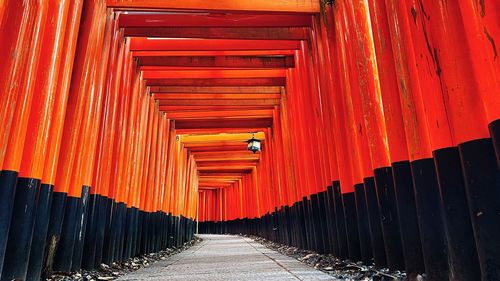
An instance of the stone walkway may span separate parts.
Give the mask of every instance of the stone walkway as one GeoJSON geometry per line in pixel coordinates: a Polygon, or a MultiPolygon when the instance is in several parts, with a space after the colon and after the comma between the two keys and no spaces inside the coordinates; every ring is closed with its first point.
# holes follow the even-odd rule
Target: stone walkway
{"type": "Polygon", "coordinates": [[[248,238],[226,235],[199,235],[204,241],[181,253],[124,276],[118,279],[123,281],[142,280],[208,280],[212,281],[227,280],[235,281],[280,280],[337,280],[332,277],[320,271],[314,269],[296,260],[269,249],[248,238]]]}

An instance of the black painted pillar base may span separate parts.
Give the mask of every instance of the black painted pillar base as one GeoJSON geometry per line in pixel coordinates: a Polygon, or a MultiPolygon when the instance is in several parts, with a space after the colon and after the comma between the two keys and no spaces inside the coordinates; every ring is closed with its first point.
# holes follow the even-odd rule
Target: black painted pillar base
{"type": "Polygon", "coordinates": [[[7,243],[7,241],[10,225],[17,183],[18,173],[14,171],[2,170],[0,173],[0,276],[2,275],[2,271],[7,243]]]}
{"type": "Polygon", "coordinates": [[[329,253],[331,248],[330,244],[329,233],[329,221],[330,221],[327,215],[327,209],[328,207],[327,202],[327,191],[323,191],[318,193],[319,208],[320,218],[321,223],[320,223],[322,239],[323,239],[324,252],[322,253],[329,253]]]}
{"type": "Polygon", "coordinates": [[[82,259],[86,230],[88,213],[88,209],[90,192],[90,186],[83,186],[77,214],[77,221],[73,254],[72,267],[73,272],[79,271],[81,268],[82,259]]]}
{"type": "Polygon", "coordinates": [[[434,162],[433,158],[427,158],[414,161],[410,163],[414,182],[414,189],[421,240],[426,274],[429,281],[439,281],[450,279],[449,263],[447,249],[447,244],[444,227],[443,214],[434,162]]]}
{"type": "Polygon", "coordinates": [[[308,243],[307,236],[307,229],[305,223],[305,219],[304,202],[302,201],[298,201],[297,204],[298,219],[297,223],[300,230],[299,236],[300,235],[299,239],[301,246],[301,248],[307,248],[308,243]]]}
{"type": "MultiPolygon", "coordinates": [[[[311,250],[313,247],[312,237],[313,233],[310,226],[311,221],[309,211],[308,201],[307,197],[303,197],[302,201],[303,218],[303,222],[305,230],[306,236],[305,234],[306,241],[306,245],[305,249],[311,250]]],[[[285,226],[281,226],[282,229],[285,226]]]]}
{"type": "Polygon", "coordinates": [[[168,246],[169,248],[173,246],[174,244],[173,245],[174,239],[173,241],[175,230],[173,222],[173,217],[171,213],[169,213],[168,216],[168,246]]]}
{"type": "Polygon", "coordinates": [[[147,239],[148,233],[147,214],[146,212],[141,210],[140,212],[141,222],[140,249],[140,253],[143,254],[147,253],[147,239]]]}
{"type": "Polygon", "coordinates": [[[491,139],[481,139],[460,144],[459,148],[464,176],[471,220],[478,254],[482,277],[482,281],[491,280],[500,280],[500,170],[496,160],[493,144],[491,139]]]}
{"type": "Polygon", "coordinates": [[[311,218],[313,223],[314,233],[315,246],[314,250],[318,253],[322,254],[325,252],[322,234],[321,231],[321,226],[322,222],[321,219],[319,206],[318,195],[316,194],[311,194],[310,202],[312,214],[311,218]]]}
{"type": "Polygon", "coordinates": [[[371,235],[369,225],[365,194],[364,188],[364,184],[355,184],[354,189],[355,205],[357,216],[357,223],[359,236],[360,246],[361,261],[365,264],[370,264],[373,257],[372,249],[371,244],[371,235]]]}
{"type": "Polygon", "coordinates": [[[340,182],[336,181],[332,182],[333,190],[335,208],[336,224],[337,222],[336,228],[338,240],[338,257],[341,259],[345,259],[349,257],[348,242],[346,226],[346,220],[344,212],[344,205],[340,189],[340,182]]]}
{"type": "Polygon", "coordinates": [[[354,192],[350,192],[342,194],[342,198],[344,209],[346,229],[347,235],[348,249],[349,259],[355,262],[361,260],[361,254],[358,228],[356,207],[355,200],[354,192]]]}
{"type": "MultiPolygon", "coordinates": [[[[313,212],[312,207],[311,200],[306,197],[304,197],[306,201],[305,200],[306,215],[307,219],[306,223],[308,227],[308,236],[310,240],[309,241],[309,249],[311,250],[315,250],[317,246],[317,242],[315,230],[313,220],[313,212]]],[[[285,228],[286,226],[286,221],[285,223],[285,228]]]]}
{"type": "Polygon", "coordinates": [[[39,190],[38,201],[34,228],[31,248],[26,279],[29,280],[41,280],[41,275],[46,245],[50,214],[51,214],[51,208],[53,193],[53,185],[46,184],[42,184],[39,190]]]}
{"type": "Polygon", "coordinates": [[[116,236],[115,234],[116,232],[116,211],[117,203],[113,199],[109,199],[109,203],[106,207],[106,211],[107,215],[104,229],[104,235],[102,257],[102,262],[106,264],[111,264],[114,259],[114,252],[116,236]]]}
{"type": "Polygon", "coordinates": [[[132,257],[133,236],[134,222],[134,212],[132,208],[128,208],[126,209],[125,228],[125,234],[124,249],[123,258],[126,259],[132,257]]]}
{"type": "Polygon", "coordinates": [[[81,198],[68,196],[66,199],[66,206],[64,212],[64,217],[62,227],[60,234],[60,239],[58,243],[56,253],[54,259],[53,269],[56,271],[69,272],[71,271],[72,258],[73,258],[74,243],[76,235],[77,215],[79,207],[80,199],[81,198]]]}
{"type": "Polygon", "coordinates": [[[334,195],[333,186],[329,186],[328,185],[326,197],[327,195],[328,205],[327,214],[330,224],[330,233],[329,237],[330,241],[330,246],[331,252],[334,256],[338,256],[339,250],[338,242],[337,225],[337,220],[335,212],[335,208],[334,195]]]}
{"type": "Polygon", "coordinates": [[[63,224],[64,217],[66,206],[67,193],[61,192],[53,192],[50,213],[48,229],[46,241],[42,271],[42,279],[47,279],[52,273],[54,266],[55,257],[58,247],[63,224]]]}
{"type": "MultiPolygon", "coordinates": [[[[382,231],[385,247],[388,267],[392,270],[401,270],[405,268],[405,262],[403,255],[401,232],[398,218],[398,210],[396,204],[396,200],[393,177],[391,169],[388,167],[383,167],[374,170],[374,175],[377,191],[378,202],[380,213],[382,231]]],[[[406,220],[405,216],[400,218],[406,220]]]]}
{"type": "Polygon", "coordinates": [[[123,254],[124,236],[125,222],[126,208],[126,204],[122,202],[121,202],[117,204],[117,229],[118,229],[116,242],[115,251],[115,257],[114,261],[119,261],[119,262],[123,261],[123,254]]]}
{"type": "Polygon", "coordinates": [[[136,255],[137,255],[138,241],[138,208],[134,207],[131,208],[132,216],[132,233],[131,240],[132,238],[131,245],[131,255],[132,257],[136,255]]]}
{"type": "Polygon", "coordinates": [[[370,233],[371,243],[374,260],[374,262],[377,267],[384,268],[387,266],[385,248],[385,243],[383,237],[380,214],[377,197],[375,181],[373,177],[364,179],[364,190],[366,199],[367,211],[370,233]]]}
{"type": "Polygon", "coordinates": [[[36,214],[37,198],[40,186],[40,180],[31,178],[19,178],[17,184],[12,215],[11,224],[9,232],[4,262],[2,274],[0,280],[4,280],[8,281],[16,279],[25,280],[27,272],[35,220],[36,214]]]}
{"type": "Polygon", "coordinates": [[[96,221],[95,244],[94,263],[93,265],[89,264],[88,266],[93,268],[97,268],[102,262],[104,244],[105,236],[105,232],[110,221],[110,216],[111,214],[110,209],[113,201],[109,198],[104,196],[99,196],[99,201],[97,210],[95,211],[96,221]]]}
{"type": "Polygon", "coordinates": [[[285,223],[286,235],[284,242],[285,244],[290,245],[290,241],[292,236],[292,230],[290,226],[291,217],[290,215],[291,213],[290,208],[289,206],[285,206],[281,209],[284,210],[285,223]]]}
{"type": "MultiPolygon", "coordinates": [[[[401,238],[404,256],[405,269],[409,277],[416,277],[417,275],[425,272],[419,226],[416,208],[414,191],[410,163],[409,161],[392,162],[392,177],[394,181],[395,196],[399,218],[399,225],[401,233],[401,238]]],[[[387,258],[389,263],[389,251],[387,258]]]]}
{"type": "Polygon", "coordinates": [[[82,268],[89,270],[94,268],[95,260],[96,241],[97,227],[97,222],[99,218],[99,211],[101,200],[100,201],[101,196],[98,194],[90,194],[89,198],[88,209],[86,233],[85,236],[82,261],[82,268]]]}
{"type": "Polygon", "coordinates": [[[472,226],[468,208],[468,203],[458,149],[454,147],[436,150],[433,154],[439,183],[439,188],[443,207],[446,236],[448,244],[448,250],[450,261],[450,270],[454,279],[459,280],[480,280],[481,275],[472,226]]]}

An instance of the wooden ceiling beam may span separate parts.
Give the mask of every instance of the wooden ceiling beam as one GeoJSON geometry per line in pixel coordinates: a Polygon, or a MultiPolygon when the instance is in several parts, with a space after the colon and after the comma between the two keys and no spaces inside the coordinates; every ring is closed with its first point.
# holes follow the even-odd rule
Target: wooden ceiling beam
{"type": "Polygon", "coordinates": [[[275,56],[266,57],[244,56],[174,56],[166,56],[164,57],[140,57],[139,61],[139,65],[144,66],[166,66],[189,67],[213,67],[236,68],[287,68],[294,67],[294,60],[293,56],[285,56],[281,57],[275,56]]]}
{"type": "Polygon", "coordinates": [[[195,160],[201,162],[211,162],[230,161],[247,161],[252,162],[259,161],[260,158],[256,158],[240,157],[216,157],[210,156],[212,157],[195,157],[195,160]]]}
{"type": "Polygon", "coordinates": [[[145,50],[143,51],[132,51],[132,56],[137,57],[157,57],[180,56],[199,56],[197,57],[206,56],[268,56],[292,56],[295,54],[295,50],[232,50],[226,51],[228,50],[188,51],[180,51],[176,50],[172,51],[152,51],[145,50]]]}
{"type": "Polygon", "coordinates": [[[202,106],[204,105],[199,106],[185,105],[183,106],[162,106],[162,111],[167,112],[173,112],[196,111],[201,111],[212,110],[210,111],[217,110],[215,111],[232,110],[252,109],[259,110],[267,110],[272,109],[275,107],[273,106],[202,106]]]}
{"type": "MultiPolygon", "coordinates": [[[[185,135],[181,135],[180,138],[181,142],[186,143],[206,143],[224,141],[232,141],[243,142],[255,135],[256,138],[264,140],[266,136],[264,132],[257,132],[254,134],[249,133],[227,134],[206,134],[208,135],[201,134],[185,135]]],[[[216,151],[211,154],[217,153],[216,151]]]]}
{"type": "Polygon", "coordinates": [[[210,147],[203,146],[199,147],[196,147],[190,148],[190,150],[193,154],[193,152],[206,151],[212,151],[216,149],[220,150],[229,151],[238,151],[240,152],[246,150],[246,147],[234,146],[227,146],[220,148],[214,147],[210,147]]]}
{"type": "Polygon", "coordinates": [[[249,93],[270,94],[281,94],[281,87],[277,86],[257,86],[235,87],[219,87],[209,86],[205,87],[185,86],[176,86],[164,87],[150,86],[150,92],[155,93],[204,93],[227,94],[245,94],[249,93]]]}
{"type": "Polygon", "coordinates": [[[123,28],[132,27],[221,27],[225,27],[229,26],[234,27],[311,27],[312,23],[312,19],[311,15],[303,14],[242,14],[220,13],[192,13],[164,12],[152,13],[130,12],[126,14],[122,13],[119,17],[119,26],[123,28]]]}
{"type": "Polygon", "coordinates": [[[252,131],[264,129],[272,126],[272,119],[268,118],[262,118],[260,119],[253,119],[249,120],[241,119],[217,120],[179,120],[175,121],[175,128],[180,130],[185,129],[219,129],[234,128],[243,129],[247,128],[252,131]]]}
{"type": "Polygon", "coordinates": [[[207,161],[196,161],[197,165],[197,167],[202,167],[221,166],[245,165],[254,166],[258,164],[259,160],[247,160],[229,159],[225,159],[227,160],[207,161]]]}
{"type": "Polygon", "coordinates": [[[224,99],[231,99],[235,100],[242,99],[240,100],[251,99],[280,99],[282,95],[278,94],[256,94],[252,93],[242,94],[212,94],[198,93],[194,94],[186,93],[157,93],[151,92],[154,94],[154,98],[158,100],[187,100],[194,99],[201,100],[224,99]]]}
{"type": "Polygon", "coordinates": [[[192,78],[170,79],[147,79],[146,82],[147,86],[284,86],[286,83],[286,79],[281,77],[276,78],[208,78],[200,79],[192,78]]]}
{"type": "Polygon", "coordinates": [[[259,50],[263,51],[274,50],[301,50],[301,45],[300,41],[294,40],[248,40],[226,39],[170,39],[152,38],[137,37],[131,38],[130,49],[132,51],[216,51],[254,51],[259,50]]]}
{"type": "Polygon", "coordinates": [[[248,171],[255,167],[254,165],[233,165],[229,166],[225,165],[220,165],[218,166],[210,166],[198,167],[198,171],[215,171],[219,172],[234,171],[248,171]]]}
{"type": "Polygon", "coordinates": [[[193,99],[189,100],[159,100],[160,110],[165,111],[166,108],[163,108],[163,106],[202,106],[200,105],[207,106],[235,106],[239,105],[240,106],[271,106],[280,105],[281,102],[280,99],[243,99],[245,100],[237,99],[224,99],[204,100],[193,99]]]}
{"type": "Polygon", "coordinates": [[[238,133],[253,132],[261,130],[266,128],[255,128],[249,127],[239,128],[235,127],[237,128],[212,128],[214,129],[206,128],[196,128],[180,129],[176,129],[177,134],[185,134],[202,133],[206,134],[217,133],[238,133]]]}
{"type": "Polygon", "coordinates": [[[233,119],[244,118],[273,118],[273,110],[227,110],[225,111],[193,111],[177,112],[167,113],[167,118],[176,120],[183,119],[198,119],[221,118],[229,118],[233,119]]]}
{"type": "Polygon", "coordinates": [[[245,1],[223,0],[212,1],[200,0],[136,0],[132,1],[128,0],[107,0],[106,3],[109,8],[122,9],[153,9],[175,11],[222,11],[245,12],[265,12],[288,13],[302,13],[311,14],[320,12],[320,3],[316,0],[285,0],[277,1],[261,0],[245,1]]]}
{"type": "Polygon", "coordinates": [[[284,69],[268,69],[228,70],[213,69],[211,70],[174,70],[152,71],[143,71],[143,78],[147,80],[152,79],[241,79],[245,78],[249,79],[258,78],[284,78],[286,73],[284,69]]]}
{"type": "Polygon", "coordinates": [[[308,28],[298,27],[212,27],[158,27],[154,28],[146,27],[129,27],[124,29],[124,36],[129,37],[165,38],[186,38],[209,39],[233,39],[256,40],[307,40],[308,36],[308,28]]]}
{"type": "Polygon", "coordinates": [[[207,151],[203,152],[197,152],[192,154],[196,157],[194,158],[207,157],[205,158],[214,157],[246,157],[250,159],[259,159],[260,157],[259,155],[251,153],[252,152],[246,151],[237,152],[217,151],[207,151]]]}
{"type": "Polygon", "coordinates": [[[200,177],[219,177],[236,176],[243,177],[244,174],[240,173],[226,173],[208,172],[200,172],[200,177]]]}

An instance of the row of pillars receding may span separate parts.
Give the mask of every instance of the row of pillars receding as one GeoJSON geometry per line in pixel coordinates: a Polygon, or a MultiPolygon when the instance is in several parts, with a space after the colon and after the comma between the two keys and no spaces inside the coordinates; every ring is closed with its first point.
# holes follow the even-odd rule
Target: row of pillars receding
{"type": "Polygon", "coordinates": [[[196,192],[188,193],[195,185],[184,184],[196,169],[195,165],[180,166],[177,161],[189,162],[187,153],[181,154],[182,149],[176,139],[175,127],[149,93],[137,63],[130,51],[130,40],[124,36],[113,10],[106,8],[106,1],[60,0],[56,1],[2,1],[0,8],[0,132],[0,280],[38,280],[50,276],[53,271],[68,272],[98,268],[102,262],[110,265],[138,255],[154,252],[170,247],[178,247],[193,238],[195,227],[193,219],[196,207],[196,192]]]}

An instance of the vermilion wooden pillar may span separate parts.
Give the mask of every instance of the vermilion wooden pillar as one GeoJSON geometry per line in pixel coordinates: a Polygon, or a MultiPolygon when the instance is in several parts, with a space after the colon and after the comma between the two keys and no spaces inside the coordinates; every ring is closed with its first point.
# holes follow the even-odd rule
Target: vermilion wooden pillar
{"type": "MultiPolygon", "coordinates": [[[[397,76],[392,46],[387,43],[391,41],[386,6],[384,1],[373,1],[368,1],[370,13],[372,30],[377,30],[373,32],[374,46],[377,58],[378,72],[385,124],[387,131],[387,141],[391,162],[391,167],[383,167],[375,170],[375,177],[381,205],[381,215],[386,218],[393,216],[392,233],[401,233],[401,239],[405,269],[411,278],[425,270],[423,262],[421,247],[410,166],[400,102],[397,76]]],[[[397,239],[390,238],[386,233],[386,249],[388,261],[391,267],[403,266],[397,239]]],[[[385,219],[386,223],[392,221],[385,219]]]]}
{"type": "Polygon", "coordinates": [[[328,239],[331,253],[338,256],[339,250],[339,241],[337,233],[337,215],[335,211],[335,204],[333,196],[333,187],[330,182],[339,182],[339,167],[336,153],[338,142],[335,127],[335,113],[332,108],[333,96],[336,90],[333,83],[337,82],[333,78],[336,74],[336,68],[332,67],[331,49],[333,29],[332,14],[331,6],[325,5],[325,13],[320,17],[316,17],[313,26],[313,33],[314,37],[311,38],[314,49],[315,68],[318,74],[320,84],[319,86],[323,116],[323,129],[325,132],[325,139],[328,156],[327,163],[329,164],[328,179],[328,186],[324,196],[325,206],[326,220],[328,224],[328,239]]]}
{"type": "MultiPolygon", "coordinates": [[[[56,177],[62,143],[62,138],[68,98],[76,46],[82,8],[82,1],[74,1],[70,3],[66,29],[63,45],[63,50],[60,62],[60,72],[57,82],[57,94],[54,102],[53,117],[54,122],[51,124],[48,139],[48,148],[43,178],[48,183],[54,186],[54,191],[51,198],[50,215],[46,237],[43,244],[43,262],[42,267],[45,266],[45,258],[51,261],[55,252],[55,246],[53,238],[60,236],[60,229],[62,222],[62,217],[65,204],[66,192],[58,192],[56,186],[56,177]]],[[[37,260],[39,254],[36,250],[32,249],[33,254],[30,253],[30,261],[28,271],[28,278],[39,278],[41,268],[38,268],[37,260]]]]}
{"type": "Polygon", "coordinates": [[[55,10],[48,13],[48,21],[56,21],[56,25],[47,27],[44,33],[42,45],[45,54],[41,55],[39,65],[43,69],[47,69],[46,72],[38,71],[36,78],[37,85],[36,90],[38,94],[34,96],[32,103],[33,110],[30,117],[28,132],[33,135],[26,142],[23,152],[22,173],[26,176],[33,173],[33,178],[44,181],[40,190],[33,186],[31,199],[27,195],[25,204],[31,209],[37,209],[37,213],[27,212],[24,216],[18,217],[14,225],[27,227],[25,230],[17,230],[26,233],[17,235],[18,242],[11,241],[21,253],[12,253],[18,258],[10,258],[16,265],[10,273],[20,276],[25,276],[28,264],[21,260],[26,260],[29,255],[38,255],[36,267],[39,275],[42,262],[45,238],[50,211],[50,206],[52,191],[52,185],[46,183],[42,176],[46,159],[47,146],[50,126],[60,126],[61,119],[54,120],[55,124],[50,123],[56,93],[57,79],[59,71],[61,53],[68,9],[68,3],[63,2],[50,3],[48,9],[55,10]],[[36,248],[29,251],[24,250],[32,241],[31,228],[36,220],[33,241],[36,248]],[[38,204],[37,208],[32,204],[38,204]]]}
{"type": "MultiPolygon", "coordinates": [[[[418,21],[414,21],[411,12],[411,1],[394,3],[390,1],[386,1],[391,31],[392,44],[396,65],[396,71],[400,81],[399,86],[403,118],[405,122],[405,129],[410,158],[422,247],[426,272],[431,280],[441,280],[448,277],[449,272],[447,250],[442,215],[442,204],[440,200],[436,171],[431,153],[434,147],[440,147],[449,145],[449,129],[441,123],[441,126],[437,126],[436,120],[442,120],[443,115],[440,109],[444,106],[439,96],[434,96],[430,105],[426,107],[424,103],[424,95],[432,93],[439,89],[439,83],[433,71],[428,69],[428,64],[423,64],[431,54],[426,46],[426,33],[422,31],[422,24],[418,21]]],[[[417,18],[423,14],[417,13],[417,18]]]]}
{"type": "MultiPolygon", "coordinates": [[[[115,128],[117,121],[119,97],[118,92],[119,79],[111,74],[114,72],[119,76],[122,70],[124,54],[124,43],[122,35],[114,26],[110,32],[112,32],[112,38],[108,68],[105,84],[106,97],[104,103],[100,119],[100,128],[93,169],[92,189],[90,191],[87,233],[85,237],[85,246],[83,250],[82,268],[89,269],[94,268],[95,264],[100,264],[102,257],[102,250],[104,238],[104,230],[107,216],[106,209],[110,202],[110,198],[109,185],[111,181],[111,170],[114,144],[115,134],[115,128]],[[104,118],[104,114],[109,114],[109,118],[104,118]]],[[[116,19],[114,23],[116,26],[116,19]]]]}
{"type": "MultiPolygon", "coordinates": [[[[37,145],[39,149],[44,146],[44,139],[37,140],[36,136],[27,135],[28,131],[35,86],[34,78],[38,69],[44,31],[48,13],[48,3],[40,3],[24,6],[11,3],[7,9],[7,13],[13,13],[7,17],[6,25],[1,28],[19,30],[21,35],[8,43],[2,49],[2,54],[13,59],[7,61],[7,65],[4,69],[6,79],[1,88],[7,100],[9,107],[5,109],[5,118],[7,125],[3,131],[2,152],[2,193],[0,197],[2,201],[2,220],[0,228],[3,237],[0,241],[0,272],[2,280],[9,280],[18,276],[25,277],[31,243],[34,209],[36,201],[36,194],[39,188],[41,176],[39,163],[43,161],[43,155],[36,155],[34,160],[29,153],[23,155],[25,145],[29,148],[37,145]],[[22,175],[16,173],[21,172],[22,162],[35,162],[35,169],[24,169],[22,175]],[[21,12],[24,16],[19,24],[13,17],[19,17],[21,12]],[[12,95],[19,95],[19,99],[14,100],[12,95]],[[26,202],[28,207],[25,212],[23,206],[26,202]],[[13,52],[19,52],[19,57],[15,56],[13,52]],[[25,221],[25,225],[18,224],[25,221]],[[13,113],[8,109],[14,109],[13,113]],[[19,242],[19,247],[15,246],[19,242]]],[[[38,110],[45,113],[46,108],[42,106],[38,110]]],[[[1,38],[11,37],[6,34],[1,38]]]]}
{"type": "MultiPolygon", "coordinates": [[[[73,260],[75,233],[77,227],[76,218],[81,200],[84,175],[82,169],[88,165],[85,158],[92,153],[89,146],[84,146],[88,141],[79,134],[88,133],[87,138],[91,138],[91,131],[84,131],[90,121],[94,108],[101,101],[89,99],[92,96],[85,96],[80,93],[89,91],[89,86],[95,77],[94,66],[97,59],[95,51],[99,44],[102,48],[102,36],[104,31],[105,9],[104,4],[90,3],[85,8],[88,12],[83,22],[84,28],[80,34],[82,38],[77,48],[77,54],[68,103],[67,112],[61,146],[61,161],[58,167],[58,175],[55,186],[55,191],[61,193],[61,196],[54,196],[53,206],[49,232],[51,237],[47,255],[47,264],[51,265],[55,255],[56,257],[55,268],[69,270],[73,260]],[[58,251],[58,246],[52,238],[61,236],[59,245],[68,251],[58,251]],[[88,110],[91,116],[84,117],[88,110]],[[91,58],[85,56],[91,54],[91,58]]],[[[51,266],[46,268],[51,271],[51,266]]]]}
{"type": "Polygon", "coordinates": [[[46,138],[45,146],[40,152],[40,146],[37,150],[29,152],[36,154],[40,153],[44,156],[43,173],[41,180],[42,184],[38,196],[38,202],[34,228],[32,245],[29,256],[29,263],[26,279],[40,279],[45,250],[55,178],[56,167],[59,153],[60,133],[62,129],[64,118],[61,118],[61,113],[64,113],[67,97],[67,88],[61,91],[59,81],[68,81],[69,77],[63,67],[66,58],[73,58],[74,47],[69,50],[64,50],[66,36],[70,36],[75,27],[71,18],[75,15],[73,11],[78,15],[81,7],[77,1],[74,6],[67,1],[57,1],[49,4],[49,9],[54,11],[50,13],[48,20],[56,24],[49,25],[43,39],[43,48],[48,48],[51,53],[41,57],[40,65],[41,69],[50,69],[46,72],[41,71],[37,73],[38,91],[52,96],[38,97],[38,104],[43,103],[48,107],[46,115],[37,116],[33,114],[30,118],[32,123],[36,123],[36,119],[42,121],[46,124],[39,123],[39,129],[42,134],[40,138],[46,138]]]}
{"type": "Polygon", "coordinates": [[[82,261],[86,229],[88,224],[89,202],[90,193],[96,194],[95,186],[92,186],[97,143],[99,134],[103,107],[108,92],[106,88],[106,81],[111,49],[111,40],[113,32],[113,16],[110,10],[106,10],[102,7],[100,22],[101,22],[98,45],[99,51],[97,56],[94,83],[91,93],[94,97],[95,101],[87,114],[85,133],[88,137],[87,143],[84,145],[88,146],[89,152],[86,156],[82,168],[84,172],[82,175],[82,197],[81,206],[77,215],[77,219],[81,222],[77,226],[77,233],[85,233],[76,237],[73,256],[72,267],[72,271],[80,270],[82,261]],[[97,125],[93,122],[98,121],[97,125]]]}
{"type": "MultiPolygon", "coordinates": [[[[478,237],[484,237],[486,232],[497,232],[497,229],[486,229],[477,225],[481,223],[477,218],[478,209],[486,210],[491,208],[495,209],[498,204],[481,198],[495,198],[499,188],[484,190],[485,186],[496,186],[493,179],[498,172],[494,169],[484,167],[494,167],[494,161],[492,145],[486,128],[487,118],[484,105],[479,102],[481,98],[486,98],[492,103],[496,103],[495,99],[491,99],[488,92],[496,88],[486,63],[486,69],[479,70],[478,67],[470,67],[478,64],[480,60],[466,48],[449,43],[451,41],[468,41],[465,25],[469,25],[460,12],[460,4],[439,2],[425,3],[425,7],[429,7],[432,18],[428,21],[432,24],[427,27],[432,36],[432,43],[435,49],[436,66],[442,87],[442,92],[453,137],[453,141],[458,144],[462,164],[459,168],[459,156],[456,148],[435,150],[434,156],[438,165],[438,175],[446,180],[446,174],[451,179],[455,179],[457,174],[462,174],[461,168],[465,176],[465,185],[469,199],[470,214],[476,235],[476,241],[480,244],[485,242],[478,237]],[[454,171],[450,169],[450,163],[457,163],[454,171]],[[494,87],[486,90],[483,85],[490,85],[494,87]],[[485,180],[479,184],[478,178],[485,180]],[[444,9],[448,13],[441,13],[444,9]],[[477,232],[483,230],[482,235],[477,232]],[[481,184],[482,190],[478,191],[481,184]]],[[[463,264],[458,260],[476,254],[466,213],[459,219],[456,215],[463,210],[457,205],[453,210],[447,206],[446,216],[457,221],[449,220],[449,226],[453,228],[454,224],[462,229],[467,221],[468,237],[450,237],[450,257],[459,264],[463,264]],[[469,254],[463,254],[465,245],[469,254]]],[[[461,268],[453,275],[462,275],[466,278],[479,278],[478,267],[468,261],[469,267],[461,268]]],[[[496,270],[491,270],[484,259],[485,255],[480,253],[483,279],[494,278],[489,276],[496,276],[496,270]]],[[[455,187],[449,194],[456,194],[458,186],[463,188],[464,183],[454,181],[455,187]]],[[[492,248],[499,247],[497,241],[489,241],[487,248],[495,252],[492,248]]],[[[481,46],[481,39],[477,40],[469,40],[469,46],[481,46]]],[[[444,199],[455,198],[445,193],[444,199]]],[[[478,246],[478,251],[482,252],[484,246],[478,246]]],[[[494,217],[482,217],[486,221],[494,217]]],[[[462,202],[467,202],[464,193],[462,202]]],[[[450,233],[456,232],[451,228],[450,233]]]]}

